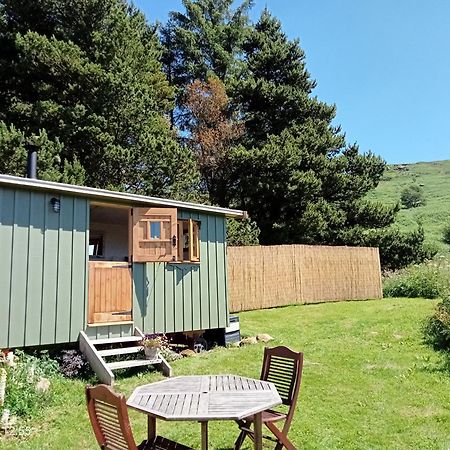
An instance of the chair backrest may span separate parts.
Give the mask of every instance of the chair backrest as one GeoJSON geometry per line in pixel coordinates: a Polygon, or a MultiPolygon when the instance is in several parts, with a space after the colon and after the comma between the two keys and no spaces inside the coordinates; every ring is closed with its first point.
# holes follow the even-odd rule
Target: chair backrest
{"type": "Polygon", "coordinates": [[[89,415],[96,438],[102,450],[137,450],[130,425],[125,397],[121,394],[117,394],[108,385],[99,385],[95,386],[86,386],[86,396],[89,415]]]}
{"type": "Polygon", "coordinates": [[[303,363],[303,353],[299,352],[295,352],[284,346],[277,347],[264,349],[264,357],[261,375],[261,379],[267,381],[274,383],[282,400],[283,404],[290,406],[296,404],[301,382],[303,363]]]}

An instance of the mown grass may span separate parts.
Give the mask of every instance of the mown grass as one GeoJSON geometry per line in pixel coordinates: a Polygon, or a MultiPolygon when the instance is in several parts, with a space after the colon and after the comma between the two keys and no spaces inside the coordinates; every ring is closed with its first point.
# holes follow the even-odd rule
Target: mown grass
{"type": "Polygon", "coordinates": [[[397,222],[401,229],[410,230],[422,225],[425,231],[426,242],[436,247],[439,252],[447,256],[450,251],[450,246],[441,241],[444,225],[450,221],[450,159],[445,161],[425,162],[413,164],[388,166],[383,178],[376,190],[369,194],[369,198],[377,199],[387,204],[394,204],[400,201],[400,196],[403,189],[414,183],[422,185],[426,202],[424,206],[408,209],[403,209],[399,212],[397,222]]]}
{"type": "MultiPolygon", "coordinates": [[[[450,449],[450,373],[437,354],[422,344],[421,327],[425,318],[431,314],[436,302],[422,299],[385,299],[377,301],[353,302],[288,307],[240,314],[241,331],[250,336],[264,331],[274,337],[273,345],[283,344],[305,352],[304,376],[296,416],[289,435],[299,448],[312,449],[450,449]]],[[[82,382],[65,381],[57,386],[57,402],[51,409],[43,411],[39,421],[39,432],[24,440],[0,441],[0,449],[96,449],[95,443],[86,413],[82,382]]],[[[217,349],[195,358],[181,360],[172,364],[175,374],[233,373],[255,377],[259,376],[262,354],[262,344],[241,348],[217,349]]],[[[200,426],[194,423],[176,423],[158,422],[160,434],[200,448],[200,426]]],[[[210,428],[210,449],[230,449],[236,436],[236,426],[230,422],[212,422],[210,428]]],[[[156,372],[119,379],[115,389],[129,395],[137,385],[155,381],[161,377],[156,372]]],[[[136,439],[143,439],[146,431],[145,416],[131,411],[131,419],[136,439]]],[[[247,441],[246,449],[252,448],[247,441]]]]}

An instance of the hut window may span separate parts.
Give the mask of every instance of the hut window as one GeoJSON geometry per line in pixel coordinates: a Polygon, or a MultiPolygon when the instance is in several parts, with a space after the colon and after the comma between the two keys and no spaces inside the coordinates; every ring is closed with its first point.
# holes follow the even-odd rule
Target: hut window
{"type": "Polygon", "coordinates": [[[178,262],[196,262],[200,261],[200,235],[199,231],[200,227],[200,222],[190,219],[186,220],[178,220],[178,262]]]}
{"type": "Polygon", "coordinates": [[[161,239],[161,222],[156,222],[153,221],[149,222],[149,239],[161,239]]]}
{"type": "Polygon", "coordinates": [[[96,235],[91,235],[89,238],[89,256],[98,257],[103,257],[104,253],[103,250],[103,235],[95,234],[96,235]]]}

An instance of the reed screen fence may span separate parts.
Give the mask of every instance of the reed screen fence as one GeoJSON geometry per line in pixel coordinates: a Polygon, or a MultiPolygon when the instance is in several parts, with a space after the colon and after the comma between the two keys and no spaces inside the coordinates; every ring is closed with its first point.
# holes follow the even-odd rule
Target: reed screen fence
{"type": "Polygon", "coordinates": [[[227,247],[228,271],[228,291],[229,307],[231,312],[261,309],[293,304],[303,304],[336,301],[372,299],[382,298],[381,268],[378,248],[360,247],[293,245],[272,246],[227,247]]]}

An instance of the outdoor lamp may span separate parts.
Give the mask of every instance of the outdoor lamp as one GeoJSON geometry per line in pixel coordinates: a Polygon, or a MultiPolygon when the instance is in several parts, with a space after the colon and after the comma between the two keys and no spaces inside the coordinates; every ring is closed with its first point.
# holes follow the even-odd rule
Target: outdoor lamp
{"type": "Polygon", "coordinates": [[[54,197],[52,199],[51,197],[50,203],[55,213],[59,213],[60,211],[61,205],[60,200],[54,197]]]}

